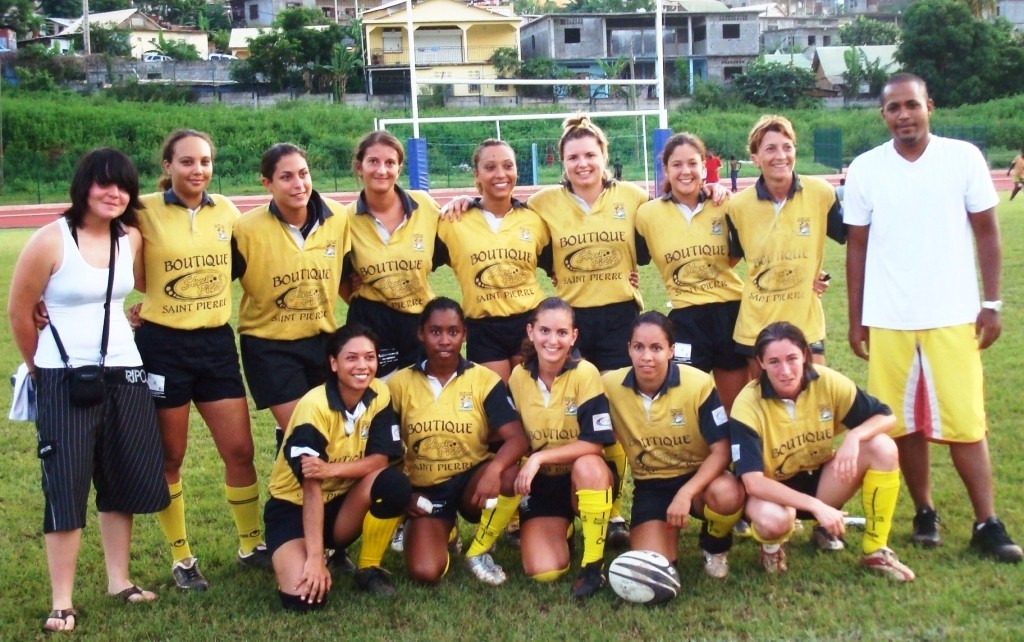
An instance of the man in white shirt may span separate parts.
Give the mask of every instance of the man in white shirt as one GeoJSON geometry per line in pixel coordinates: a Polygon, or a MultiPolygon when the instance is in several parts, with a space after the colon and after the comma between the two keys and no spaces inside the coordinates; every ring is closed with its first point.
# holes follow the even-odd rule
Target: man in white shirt
{"type": "Polygon", "coordinates": [[[934,107],[923,80],[911,74],[897,74],[888,81],[881,94],[881,115],[894,138],[856,158],[848,170],[843,217],[848,227],[847,272],[849,288],[849,341],[856,355],[867,360],[870,347],[868,390],[891,407],[898,420],[894,431],[902,470],[916,508],[912,541],[929,548],[941,542],[938,517],[931,498],[929,442],[948,443],[953,463],[967,490],[976,517],[970,545],[1003,562],[1020,562],[1024,556],[995,515],[991,466],[989,456],[980,351],[992,345],[1000,335],[1000,285],[1001,251],[995,208],[999,201],[987,166],[979,150],[969,143],[930,135],[929,119],[934,107]],[[985,299],[979,307],[975,242],[985,299]]]}

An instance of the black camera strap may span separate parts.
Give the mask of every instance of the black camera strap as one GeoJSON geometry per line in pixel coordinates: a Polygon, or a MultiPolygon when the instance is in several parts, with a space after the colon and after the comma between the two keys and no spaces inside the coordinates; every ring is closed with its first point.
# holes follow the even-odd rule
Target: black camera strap
{"type": "MultiPolygon", "coordinates": [[[[116,221],[112,221],[110,225],[110,256],[108,270],[108,278],[104,309],[104,319],[100,350],[100,360],[98,364],[101,368],[104,364],[108,345],[110,322],[110,310],[115,267],[117,238],[116,221]]],[[[71,368],[70,359],[55,327],[51,321],[49,325],[61,358],[67,368],[71,368]]]]}

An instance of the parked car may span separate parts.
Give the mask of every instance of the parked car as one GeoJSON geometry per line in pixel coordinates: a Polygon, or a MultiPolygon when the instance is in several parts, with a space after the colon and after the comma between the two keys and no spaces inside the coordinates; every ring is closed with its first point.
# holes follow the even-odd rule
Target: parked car
{"type": "Polygon", "coordinates": [[[230,54],[213,52],[208,55],[208,61],[235,61],[239,59],[235,56],[230,54]]]}
{"type": "Polygon", "coordinates": [[[168,62],[174,60],[172,57],[162,54],[154,52],[149,52],[144,54],[143,55],[143,61],[148,62],[168,62]]]}

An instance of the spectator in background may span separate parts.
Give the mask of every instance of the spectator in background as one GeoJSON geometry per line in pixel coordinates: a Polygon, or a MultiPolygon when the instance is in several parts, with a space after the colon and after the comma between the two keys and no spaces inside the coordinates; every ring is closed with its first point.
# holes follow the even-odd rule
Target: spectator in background
{"type": "MultiPolygon", "coordinates": [[[[722,166],[722,160],[710,149],[707,150],[707,158],[705,162],[706,173],[705,184],[717,184],[720,179],[720,170],[722,166]]],[[[732,191],[736,191],[735,186],[734,186],[732,191]]]]}

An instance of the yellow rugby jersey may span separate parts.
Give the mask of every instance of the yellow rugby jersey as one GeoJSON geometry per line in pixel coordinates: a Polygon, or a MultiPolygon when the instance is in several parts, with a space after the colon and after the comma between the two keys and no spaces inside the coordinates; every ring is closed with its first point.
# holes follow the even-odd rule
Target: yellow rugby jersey
{"type": "Polygon", "coordinates": [[[551,238],[551,270],[557,279],[556,294],[575,307],[594,307],[634,300],[642,310],[643,303],[639,290],[630,285],[628,277],[637,267],[634,226],[637,209],[648,200],[648,193],[634,184],[611,181],[594,203],[589,214],[585,213],[567,186],[543,188],[528,199],[529,207],[539,214],[548,227],[551,238]]]}
{"type": "Polygon", "coordinates": [[[267,339],[295,340],[332,332],[337,328],[334,311],[339,289],[344,258],[348,250],[348,219],[341,205],[314,192],[307,207],[319,225],[307,235],[303,248],[299,248],[286,223],[272,212],[269,204],[257,208],[243,215],[236,224],[233,236],[233,273],[239,277],[243,290],[238,316],[238,333],[267,339]]]}
{"type": "Polygon", "coordinates": [[[461,288],[463,309],[468,318],[505,317],[533,310],[545,297],[535,274],[540,253],[549,243],[548,231],[540,217],[523,203],[514,200],[512,209],[502,218],[497,232],[492,230],[479,207],[478,198],[476,206],[466,211],[459,222],[439,221],[437,230],[440,260],[450,264],[461,288]]]}
{"type": "Polygon", "coordinates": [[[856,427],[875,414],[891,414],[890,409],[875,398],[862,391],[847,377],[824,366],[814,364],[812,373],[795,401],[779,399],[764,372],[758,379],[747,384],[741,391],[733,404],[730,425],[733,459],[737,476],[761,470],[766,476],[781,482],[801,472],[817,470],[834,455],[833,439],[842,430],[856,427]]]}
{"type": "MultiPolygon", "coordinates": [[[[606,446],[615,442],[608,410],[608,403],[603,390],[600,373],[594,365],[585,360],[567,363],[554,381],[547,400],[538,385],[538,375],[535,359],[527,364],[516,365],[511,375],[509,385],[513,400],[520,415],[532,452],[555,448],[579,440],[606,446]]],[[[545,475],[562,475],[571,473],[572,464],[551,464],[540,467],[539,473],[545,475]]]]}
{"type": "Polygon", "coordinates": [[[728,418],[720,400],[712,376],[685,364],[670,364],[667,378],[648,410],[636,386],[634,368],[629,367],[607,372],[602,376],[605,392],[608,398],[614,431],[627,456],[634,479],[665,479],[695,472],[710,454],[710,444],[729,437],[728,418]]]}
{"type": "Polygon", "coordinates": [[[730,265],[726,205],[716,206],[700,192],[701,210],[688,221],[672,198],[671,193],[640,206],[636,220],[637,245],[640,263],[646,265],[648,256],[659,270],[674,309],[707,304],[740,300],[744,284],[730,265]]]}
{"type": "Polygon", "coordinates": [[[141,310],[141,317],[147,321],[182,330],[219,327],[228,323],[232,311],[231,296],[231,239],[233,227],[239,216],[239,210],[225,196],[204,194],[200,207],[194,218],[171,189],[164,192],[145,195],[140,198],[145,208],[139,211],[139,226],[143,239],[146,291],[141,310]]]}
{"type": "Polygon", "coordinates": [[[427,487],[439,484],[467,471],[491,457],[488,445],[488,438],[504,425],[519,418],[508,397],[508,389],[497,374],[490,370],[463,359],[455,375],[445,385],[436,400],[422,363],[399,370],[388,380],[393,406],[399,418],[400,434],[406,448],[405,471],[414,487],[427,487]]]}
{"type": "Polygon", "coordinates": [[[396,186],[405,210],[406,221],[390,238],[387,243],[382,242],[377,232],[375,219],[369,212],[362,194],[357,200],[347,206],[351,243],[351,251],[346,262],[344,277],[352,270],[361,280],[363,285],[352,295],[380,303],[400,312],[418,315],[434,296],[428,282],[428,276],[437,264],[434,257],[439,208],[426,192],[411,190],[407,192],[396,186]]]}
{"type": "MultiPolygon", "coordinates": [[[[303,504],[301,459],[304,455],[314,456],[330,463],[353,462],[370,455],[385,455],[390,460],[397,460],[403,453],[396,417],[390,402],[390,392],[387,385],[377,380],[371,381],[370,386],[354,409],[347,409],[342,401],[335,378],[331,376],[327,383],[311,390],[300,399],[293,413],[285,434],[283,445],[278,453],[270,476],[269,489],[270,496],[299,505],[303,504]]],[[[324,503],[345,493],[359,480],[331,478],[321,481],[324,503]]]]}
{"type": "Polygon", "coordinates": [[[777,215],[771,197],[764,186],[763,178],[731,199],[728,210],[733,256],[746,259],[747,273],[734,339],[740,345],[753,346],[758,333],[770,323],[785,320],[801,328],[810,342],[823,341],[826,335],[825,322],[821,300],[812,290],[823,263],[826,235],[840,243],[845,243],[845,230],[834,188],[823,180],[813,177],[799,177],[795,175],[788,199],[777,215]]]}

